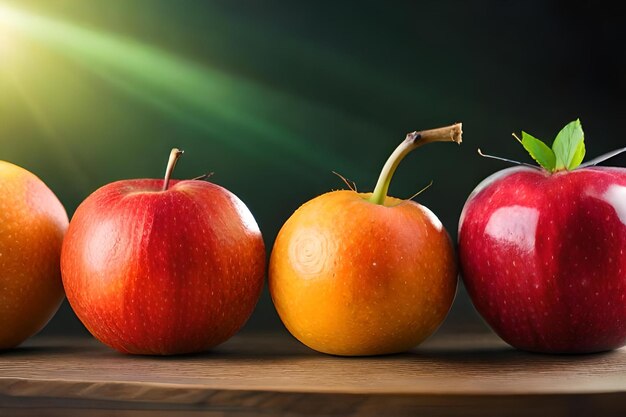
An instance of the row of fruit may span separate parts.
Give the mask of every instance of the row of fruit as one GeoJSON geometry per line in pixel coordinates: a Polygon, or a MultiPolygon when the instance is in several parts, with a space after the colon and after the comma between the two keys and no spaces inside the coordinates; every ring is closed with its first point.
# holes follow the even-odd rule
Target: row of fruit
{"type": "MultiPolygon", "coordinates": [[[[595,166],[621,150],[581,165],[585,152],[583,132],[579,120],[570,123],[558,133],[551,147],[523,131],[518,140],[540,166],[523,164],[498,172],[478,185],[466,202],[459,224],[458,260],[448,233],[431,210],[413,201],[387,196],[390,181],[401,160],[414,149],[430,142],[461,142],[461,125],[409,133],[385,163],[373,193],[359,193],[346,181],[349,189],[326,193],[302,205],[286,222],[275,240],[269,263],[269,290],[281,320],[295,337],[314,350],[337,355],[373,355],[408,351],[433,333],[448,313],[456,293],[458,266],[475,307],[495,332],[514,347],[539,352],[564,353],[596,352],[621,347],[626,341],[626,169],[595,166]]],[[[100,341],[124,353],[167,355],[203,351],[226,341],[242,327],[258,302],[266,272],[266,253],[260,230],[248,208],[231,192],[200,177],[190,180],[170,179],[182,151],[173,149],[163,179],[124,180],[105,185],[89,196],[77,209],[70,223],[62,204],[38,177],[6,161],[0,163],[0,349],[13,348],[41,329],[58,308],[65,294],[82,323],[100,341]]]]}

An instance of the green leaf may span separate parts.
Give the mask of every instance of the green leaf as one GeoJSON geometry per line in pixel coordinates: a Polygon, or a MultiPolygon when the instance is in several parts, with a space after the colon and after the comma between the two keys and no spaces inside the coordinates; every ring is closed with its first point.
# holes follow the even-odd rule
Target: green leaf
{"type": "Polygon", "coordinates": [[[561,170],[563,169],[572,170],[579,166],[583,159],[585,154],[584,135],[579,118],[564,127],[558,134],[552,146],[552,149],[556,157],[556,170],[561,170]]]}
{"type": "Polygon", "coordinates": [[[578,167],[582,162],[584,158],[586,151],[586,150],[584,142],[584,135],[583,138],[577,146],[572,159],[570,163],[567,168],[568,170],[572,170],[578,167]]]}
{"type": "Polygon", "coordinates": [[[545,169],[551,172],[555,170],[556,162],[556,158],[555,154],[551,148],[547,146],[544,142],[523,131],[522,132],[522,138],[521,143],[535,161],[545,169]]]}

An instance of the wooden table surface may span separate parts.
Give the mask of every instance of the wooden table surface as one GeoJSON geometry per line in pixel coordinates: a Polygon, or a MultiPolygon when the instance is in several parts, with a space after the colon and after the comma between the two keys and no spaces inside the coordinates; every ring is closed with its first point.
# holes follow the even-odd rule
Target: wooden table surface
{"type": "Polygon", "coordinates": [[[478,416],[501,415],[513,416],[545,413],[546,417],[578,415],[626,415],[626,349],[593,355],[559,356],[524,353],[510,348],[493,335],[485,333],[438,334],[410,353],[382,357],[346,358],[318,354],[306,348],[284,333],[237,336],[214,351],[206,354],[165,358],[128,356],[117,353],[89,338],[73,339],[34,338],[19,349],[0,353],[0,416],[71,416],[76,415],[103,416],[166,416],[341,415],[392,416],[419,415],[430,416],[451,415],[478,416]]]}

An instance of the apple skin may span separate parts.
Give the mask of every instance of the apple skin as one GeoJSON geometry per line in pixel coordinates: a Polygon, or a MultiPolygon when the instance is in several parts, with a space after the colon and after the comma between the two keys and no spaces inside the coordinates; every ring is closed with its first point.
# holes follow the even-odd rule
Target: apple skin
{"type": "Polygon", "coordinates": [[[477,310],[500,337],[513,346],[524,350],[549,353],[582,353],[604,351],[622,347],[626,342],[626,169],[605,167],[583,168],[551,174],[543,170],[519,167],[501,171],[484,180],[469,197],[462,212],[459,227],[459,254],[464,282],[477,310]]]}
{"type": "Polygon", "coordinates": [[[372,195],[343,190],[326,193],[305,203],[288,219],[278,234],[270,259],[269,282],[270,293],[280,318],[293,336],[314,350],[334,355],[355,356],[389,354],[410,350],[433,333],[445,318],[453,302],[457,284],[457,265],[452,243],[443,225],[429,209],[412,201],[386,197],[384,206],[366,200],[372,195]]]}
{"type": "Polygon", "coordinates": [[[58,309],[64,297],[59,263],[63,238],[68,226],[68,217],[62,204],[50,189],[37,177],[29,171],[8,162],[0,161],[0,194],[3,198],[0,202],[0,351],[15,347],[44,327],[58,309]]]}
{"type": "Polygon", "coordinates": [[[265,271],[265,251],[261,233],[250,211],[235,195],[220,186],[201,180],[171,181],[167,191],[161,191],[163,180],[142,179],[113,182],[97,190],[80,205],[72,219],[62,250],[61,265],[64,285],[69,302],[81,321],[96,338],[113,348],[125,353],[166,355],[205,351],[227,340],[244,325],[258,301],[263,284],[265,271]]]}

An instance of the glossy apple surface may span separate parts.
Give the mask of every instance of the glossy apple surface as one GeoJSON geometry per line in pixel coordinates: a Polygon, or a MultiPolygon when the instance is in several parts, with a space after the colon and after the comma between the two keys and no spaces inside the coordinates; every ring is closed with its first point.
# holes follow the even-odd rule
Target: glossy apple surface
{"type": "Polygon", "coordinates": [[[81,204],[73,217],[63,246],[62,261],[63,281],[69,302],[80,319],[91,333],[102,342],[122,352],[145,354],[174,354],[203,351],[227,340],[242,327],[255,307],[263,284],[265,265],[265,252],[261,233],[250,211],[234,194],[215,184],[199,180],[172,181],[166,191],[162,191],[163,180],[127,180],[109,184],[96,191],[81,204]]]}
{"type": "Polygon", "coordinates": [[[68,226],[68,218],[63,206],[54,194],[38,177],[26,170],[8,162],[0,161],[0,263],[0,350],[13,348],[43,328],[57,310],[63,298],[63,290],[59,263],[63,237],[68,226]]]}
{"type": "Polygon", "coordinates": [[[459,225],[459,252],[464,282],[476,308],[491,327],[508,343],[518,348],[537,352],[568,353],[596,352],[617,348],[626,344],[626,169],[604,167],[583,168],[551,174],[544,170],[516,167],[494,174],[479,185],[466,202],[459,225]]]}

